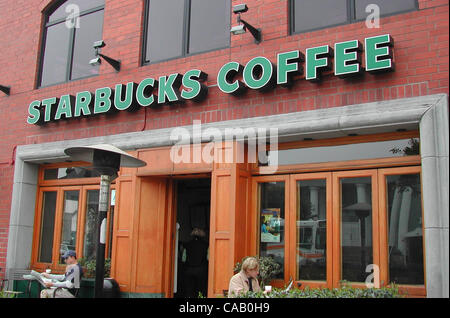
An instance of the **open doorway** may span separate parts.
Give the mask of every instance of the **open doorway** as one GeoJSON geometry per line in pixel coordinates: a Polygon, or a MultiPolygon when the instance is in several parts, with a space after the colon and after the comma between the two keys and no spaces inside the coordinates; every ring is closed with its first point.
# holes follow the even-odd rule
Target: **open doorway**
{"type": "Polygon", "coordinates": [[[200,292],[203,296],[207,296],[208,278],[209,227],[210,221],[211,178],[198,178],[196,179],[180,179],[176,180],[176,206],[177,206],[175,255],[174,282],[174,297],[179,298],[197,298],[200,292]]]}

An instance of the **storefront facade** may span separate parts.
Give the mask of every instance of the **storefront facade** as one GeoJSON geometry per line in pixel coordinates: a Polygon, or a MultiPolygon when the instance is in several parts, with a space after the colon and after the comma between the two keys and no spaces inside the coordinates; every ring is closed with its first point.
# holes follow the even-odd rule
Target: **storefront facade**
{"type": "MultiPolygon", "coordinates": [[[[111,259],[111,276],[118,281],[123,297],[174,297],[187,295],[182,250],[193,228],[203,228],[209,248],[204,287],[208,297],[220,296],[226,290],[236,262],[248,255],[271,256],[282,269],[273,284],[281,286],[292,279],[308,287],[338,287],[342,279],[365,289],[369,281],[377,286],[396,282],[410,296],[448,297],[448,1],[412,0],[397,8],[380,2],[381,19],[367,22],[364,9],[356,1],[343,1],[331,16],[312,1],[246,1],[249,9],[241,17],[262,30],[262,42],[256,44],[251,34],[230,35],[230,27],[238,24],[231,8],[239,2],[181,1],[168,9],[159,1],[139,1],[138,5],[124,1],[106,0],[85,7],[79,2],[80,28],[69,28],[68,34],[53,37],[67,21],[62,13],[70,2],[37,1],[36,6],[24,9],[9,4],[6,10],[30,12],[33,32],[27,43],[33,48],[23,53],[23,66],[5,62],[18,48],[7,47],[0,60],[8,69],[0,84],[10,81],[10,96],[1,96],[4,152],[1,161],[1,227],[0,266],[8,271],[23,268],[63,270],[59,254],[66,249],[74,249],[87,260],[93,256],[95,232],[91,224],[97,210],[99,177],[81,168],[87,163],[72,162],[63,152],[68,147],[109,143],[147,162],[146,168],[123,168],[114,183],[108,222],[107,256],[111,259]],[[93,58],[81,49],[83,42],[105,41],[104,54],[122,60],[120,73],[106,63],[88,68],[78,61],[93,58]],[[47,62],[68,52],[55,50],[51,42],[60,40],[69,37],[69,58],[60,67],[47,62]],[[174,23],[165,30],[159,21],[164,15],[174,23]],[[83,35],[83,24],[89,26],[90,35],[83,35]],[[214,41],[207,40],[210,22],[214,41]],[[164,44],[170,36],[175,47],[164,44]]],[[[3,33],[14,33],[11,22],[3,33]]]]}

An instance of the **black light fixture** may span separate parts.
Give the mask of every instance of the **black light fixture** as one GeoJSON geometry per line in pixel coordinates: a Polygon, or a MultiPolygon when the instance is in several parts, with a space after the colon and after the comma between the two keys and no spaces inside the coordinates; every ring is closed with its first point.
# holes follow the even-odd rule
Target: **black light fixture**
{"type": "Polygon", "coordinates": [[[96,266],[95,285],[95,298],[103,298],[104,271],[105,255],[106,233],[106,227],[107,213],[109,205],[109,201],[110,185],[113,180],[117,178],[120,167],[142,167],[146,165],[145,161],[138,159],[111,145],[105,144],[98,145],[81,147],[72,147],[64,150],[65,154],[71,157],[71,160],[90,162],[94,165],[87,169],[92,169],[101,174],[99,197],[99,203],[97,223],[98,234],[97,239],[96,266]]]}
{"type": "Polygon", "coordinates": [[[95,55],[96,57],[94,59],[90,60],[89,64],[93,66],[96,66],[101,64],[101,58],[102,58],[109,64],[118,72],[120,71],[121,67],[121,62],[120,60],[116,60],[100,53],[100,49],[106,46],[106,43],[102,40],[98,41],[96,41],[93,46],[95,50],[95,55]]]}
{"type": "Polygon", "coordinates": [[[0,91],[1,91],[7,95],[10,95],[10,89],[12,89],[8,86],[6,86],[0,85],[0,91]]]}
{"type": "Polygon", "coordinates": [[[237,35],[245,33],[247,29],[249,30],[252,35],[255,39],[255,43],[259,44],[261,41],[262,37],[261,33],[261,29],[256,28],[241,18],[241,13],[244,13],[248,11],[248,8],[246,4],[240,4],[233,7],[233,13],[238,15],[237,20],[239,24],[239,25],[232,27],[230,31],[233,35],[237,35]]]}

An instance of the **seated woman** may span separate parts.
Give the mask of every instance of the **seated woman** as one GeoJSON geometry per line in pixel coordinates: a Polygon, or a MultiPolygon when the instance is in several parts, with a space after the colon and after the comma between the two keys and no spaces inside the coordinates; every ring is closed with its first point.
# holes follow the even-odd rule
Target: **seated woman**
{"type": "Polygon", "coordinates": [[[257,277],[259,273],[259,265],[258,260],[254,257],[247,257],[243,262],[241,271],[232,277],[229,284],[228,297],[235,297],[240,293],[244,293],[250,291],[261,291],[257,277]]]}

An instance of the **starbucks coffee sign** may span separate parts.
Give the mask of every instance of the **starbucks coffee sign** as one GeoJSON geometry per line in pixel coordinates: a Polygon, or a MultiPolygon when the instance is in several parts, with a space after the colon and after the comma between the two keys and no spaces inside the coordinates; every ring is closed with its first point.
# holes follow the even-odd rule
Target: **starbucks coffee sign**
{"type": "MultiPolygon", "coordinates": [[[[266,91],[272,89],[278,85],[285,87],[292,85],[294,77],[303,75],[306,81],[316,82],[321,80],[322,73],[333,71],[334,75],[342,78],[359,75],[363,72],[376,73],[394,70],[392,53],[393,41],[392,37],[389,34],[366,38],[363,45],[357,40],[335,43],[333,48],[328,45],[320,46],[306,49],[305,53],[295,50],[277,54],[277,64],[272,63],[268,58],[260,56],[252,59],[244,66],[238,62],[232,61],[227,63],[220,68],[217,78],[217,85],[223,93],[238,96],[244,93],[247,89],[266,91]],[[363,50],[365,60],[363,69],[362,56],[363,50]]],[[[204,83],[207,78],[207,74],[198,69],[188,70],[184,75],[177,73],[157,78],[145,78],[139,83],[130,82],[126,84],[117,84],[114,88],[106,87],[97,89],[94,93],[87,91],[78,92],[75,96],[70,94],[33,101],[29,104],[27,123],[31,124],[40,125],[55,121],[94,116],[119,111],[135,111],[142,107],[155,107],[159,105],[178,103],[190,100],[197,102],[203,101],[207,96],[208,88],[204,83]]]]}

